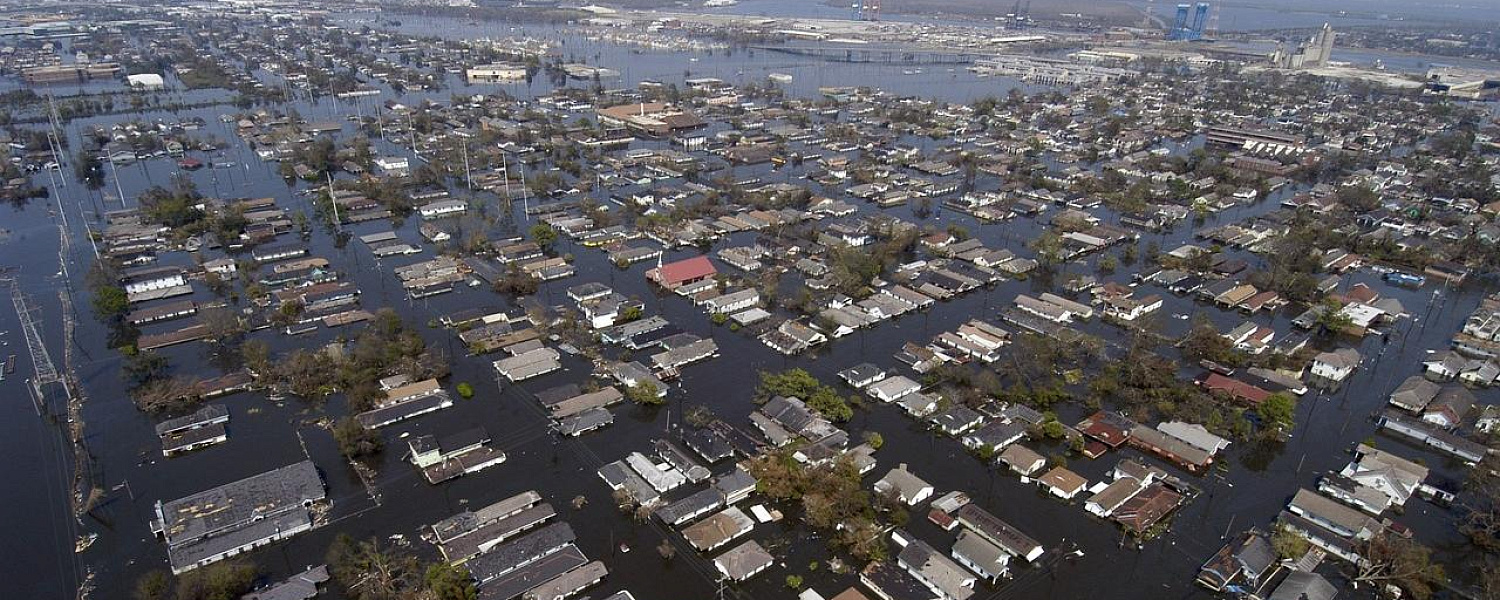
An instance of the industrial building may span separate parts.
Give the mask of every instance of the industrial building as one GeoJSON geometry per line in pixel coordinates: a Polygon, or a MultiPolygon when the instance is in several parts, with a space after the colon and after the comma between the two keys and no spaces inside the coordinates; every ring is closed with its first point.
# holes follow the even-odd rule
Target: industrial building
{"type": "Polygon", "coordinates": [[[1334,46],[1336,34],[1326,22],[1309,40],[1301,43],[1292,51],[1288,51],[1283,44],[1278,45],[1276,51],[1272,53],[1270,60],[1273,66],[1284,69],[1298,69],[1328,66],[1334,46]]]}

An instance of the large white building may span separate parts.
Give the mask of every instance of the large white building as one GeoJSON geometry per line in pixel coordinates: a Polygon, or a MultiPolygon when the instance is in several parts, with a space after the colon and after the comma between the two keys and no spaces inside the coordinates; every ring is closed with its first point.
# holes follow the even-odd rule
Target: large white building
{"type": "Polygon", "coordinates": [[[466,78],[469,83],[505,83],[525,80],[527,72],[525,65],[510,63],[500,63],[496,64],[476,65],[466,70],[466,78]]]}
{"type": "Polygon", "coordinates": [[[159,90],[165,88],[165,82],[160,74],[144,74],[128,75],[127,82],[130,87],[135,89],[150,90],[159,90]]]}

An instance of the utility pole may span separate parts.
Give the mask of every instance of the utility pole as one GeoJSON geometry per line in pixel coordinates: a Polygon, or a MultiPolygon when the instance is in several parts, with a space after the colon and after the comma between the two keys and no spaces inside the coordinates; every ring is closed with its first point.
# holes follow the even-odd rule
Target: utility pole
{"type": "Polygon", "coordinates": [[[529,191],[527,186],[524,163],[520,170],[523,199],[523,219],[529,221],[529,191]]]}
{"type": "Polygon", "coordinates": [[[512,199],[509,182],[508,169],[508,161],[504,151],[502,148],[502,172],[507,208],[512,199]]]}
{"type": "Polygon", "coordinates": [[[417,147],[416,132],[410,111],[407,115],[408,119],[408,132],[412,151],[416,157],[420,159],[421,157],[420,153],[417,147]]]}
{"type": "MultiPolygon", "coordinates": [[[[63,163],[63,158],[58,154],[61,147],[61,140],[59,134],[58,117],[53,100],[53,96],[49,92],[48,97],[48,112],[49,124],[48,137],[49,149],[52,155],[53,162],[60,171],[63,163]]],[[[61,186],[66,187],[67,183],[64,177],[61,186]]]]}
{"type": "Polygon", "coordinates": [[[332,177],[331,176],[331,172],[325,172],[328,182],[328,193],[334,216],[334,223],[336,228],[342,231],[341,224],[341,220],[338,213],[338,204],[335,197],[332,177]]]}
{"type": "Polygon", "coordinates": [[[128,207],[128,206],[118,175],[118,171],[112,156],[106,155],[106,160],[110,163],[110,168],[121,204],[123,209],[128,207]]]}
{"type": "Polygon", "coordinates": [[[473,188],[472,177],[467,149],[467,138],[465,138],[462,147],[462,151],[467,188],[472,192],[473,188]]]}

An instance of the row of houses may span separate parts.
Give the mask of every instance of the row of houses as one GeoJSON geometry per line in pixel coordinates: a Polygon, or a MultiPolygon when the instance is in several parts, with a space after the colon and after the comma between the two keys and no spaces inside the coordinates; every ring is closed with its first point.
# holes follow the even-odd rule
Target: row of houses
{"type": "Polygon", "coordinates": [[[434,543],[448,563],[462,566],[476,584],[480,597],[507,600],[519,598],[542,600],[558,600],[569,597],[597,584],[609,573],[603,562],[589,560],[576,545],[576,534],[567,522],[556,520],[556,511],[534,491],[527,491],[475,510],[466,510],[434,524],[424,536],[434,543]]]}

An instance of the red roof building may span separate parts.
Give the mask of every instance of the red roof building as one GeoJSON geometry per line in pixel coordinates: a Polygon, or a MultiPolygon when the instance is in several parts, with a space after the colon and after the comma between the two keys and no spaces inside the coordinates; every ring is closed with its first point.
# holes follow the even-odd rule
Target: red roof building
{"type": "Polygon", "coordinates": [[[1110,448],[1117,448],[1128,440],[1131,431],[1138,424],[1116,413],[1103,411],[1099,411],[1080,422],[1075,428],[1081,433],[1102,443],[1110,448]]]}
{"type": "Polygon", "coordinates": [[[1132,533],[1141,534],[1154,526],[1180,505],[1183,499],[1182,495],[1172,491],[1158,483],[1148,487],[1124,503],[1114,511],[1111,517],[1132,533]]]}
{"type": "Polygon", "coordinates": [[[699,256],[666,264],[646,272],[646,278],[670,290],[684,285],[711,278],[717,273],[716,269],[706,256],[699,256]]]}
{"type": "Polygon", "coordinates": [[[1261,403],[1270,396],[1271,392],[1245,382],[1214,373],[1208,373],[1199,381],[1199,385],[1209,392],[1249,403],[1253,405],[1261,403]]]}

